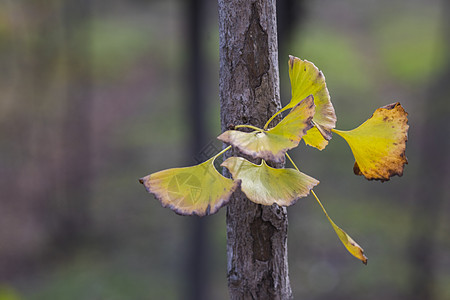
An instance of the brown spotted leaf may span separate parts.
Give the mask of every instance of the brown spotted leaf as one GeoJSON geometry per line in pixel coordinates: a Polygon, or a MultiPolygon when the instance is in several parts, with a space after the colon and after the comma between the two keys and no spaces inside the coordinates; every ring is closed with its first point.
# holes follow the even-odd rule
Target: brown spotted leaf
{"type": "Polygon", "coordinates": [[[362,175],[369,180],[377,180],[386,181],[395,175],[401,176],[407,160],[405,153],[407,138],[408,127],[407,113],[401,105],[397,102],[380,108],[375,111],[371,118],[355,129],[348,131],[332,130],[336,133],[343,137],[349,145],[355,158],[354,172],[358,175],[362,175]]]}

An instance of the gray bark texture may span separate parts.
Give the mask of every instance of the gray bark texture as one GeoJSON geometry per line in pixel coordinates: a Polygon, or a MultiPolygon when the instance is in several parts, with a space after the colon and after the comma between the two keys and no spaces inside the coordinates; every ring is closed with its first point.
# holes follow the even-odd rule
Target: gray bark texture
{"type": "MultiPolygon", "coordinates": [[[[262,128],[267,120],[281,107],[279,96],[279,79],[275,0],[219,0],[220,66],[220,91],[222,132],[241,124],[249,124],[262,128]]],[[[227,274],[230,299],[292,299],[292,294],[288,274],[287,245],[287,232],[288,224],[286,208],[277,206],[262,206],[249,201],[241,191],[237,191],[231,198],[227,208],[227,253],[228,259],[227,274]]],[[[284,164],[270,164],[275,167],[282,167],[284,164]]],[[[234,149],[233,155],[243,156],[234,149]]],[[[260,161],[245,157],[256,163],[260,161]]],[[[279,117],[273,124],[279,121],[279,117]]]]}

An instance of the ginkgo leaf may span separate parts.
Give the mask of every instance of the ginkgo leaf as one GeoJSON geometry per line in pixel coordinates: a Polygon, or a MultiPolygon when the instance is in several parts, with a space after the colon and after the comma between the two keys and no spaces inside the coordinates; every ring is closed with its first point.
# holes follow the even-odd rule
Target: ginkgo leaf
{"type": "Polygon", "coordinates": [[[293,107],[308,95],[313,95],[316,107],[316,111],[313,120],[321,133],[326,140],[330,140],[332,136],[331,133],[331,129],[335,128],[336,120],[335,110],[331,102],[329,93],[326,84],[324,75],[314,64],[306,60],[302,60],[293,56],[289,56],[289,72],[292,94],[292,98],[290,102],[283,110],[288,109],[293,107]]]}
{"type": "Polygon", "coordinates": [[[139,181],[144,184],[148,192],[154,194],[156,198],[160,201],[163,207],[168,207],[177,213],[183,215],[197,215],[202,216],[215,213],[221,207],[228,202],[231,195],[240,184],[239,180],[234,181],[223,176],[218,172],[214,166],[214,162],[216,156],[198,165],[189,167],[169,169],[154,173],[140,179],[139,181]]]}
{"type": "Polygon", "coordinates": [[[221,164],[226,167],[231,173],[235,180],[242,180],[241,189],[249,199],[253,202],[265,205],[271,205],[275,203],[281,206],[288,206],[294,204],[299,198],[306,197],[311,189],[319,183],[319,181],[294,169],[276,169],[268,166],[264,160],[258,165],[252,163],[240,157],[230,157],[221,164]]]}
{"type": "Polygon", "coordinates": [[[310,95],[297,104],[285,118],[278,124],[274,127],[268,130],[257,130],[249,133],[235,130],[230,130],[221,134],[218,139],[233,146],[238,148],[243,153],[249,155],[255,158],[261,158],[269,161],[280,162],[284,159],[285,152],[297,146],[304,135],[312,126],[311,121],[314,115],[315,109],[314,98],[310,95]]]}
{"type": "Polygon", "coordinates": [[[369,180],[377,180],[386,181],[395,175],[402,176],[404,167],[407,162],[405,154],[408,126],[407,113],[398,102],[380,108],[375,111],[371,118],[355,129],[348,131],[332,130],[336,133],[343,137],[349,145],[355,158],[354,173],[358,175],[362,175],[369,180]]]}
{"type": "Polygon", "coordinates": [[[364,250],[343,230],[338,226],[334,223],[334,222],[329,216],[327,212],[319,199],[312,189],[311,191],[312,193],[315,198],[321,207],[324,213],[335,231],[341,241],[348,251],[354,256],[359,259],[365,264],[367,264],[367,258],[364,254],[364,250]]]}
{"type": "Polygon", "coordinates": [[[308,145],[316,148],[320,150],[322,150],[328,145],[328,141],[325,139],[323,137],[319,130],[314,125],[314,127],[307,131],[306,136],[305,134],[302,138],[306,145],[308,145]]]}

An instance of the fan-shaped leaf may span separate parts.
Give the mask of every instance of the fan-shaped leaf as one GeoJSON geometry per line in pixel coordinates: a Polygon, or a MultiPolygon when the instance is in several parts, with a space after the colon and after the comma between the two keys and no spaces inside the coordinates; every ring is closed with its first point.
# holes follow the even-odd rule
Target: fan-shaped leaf
{"type": "Polygon", "coordinates": [[[269,167],[263,159],[260,165],[256,165],[240,157],[231,157],[222,163],[231,173],[235,180],[242,179],[241,189],[251,201],[265,205],[271,205],[275,203],[282,206],[288,206],[294,204],[300,198],[307,196],[310,190],[319,183],[319,181],[294,169],[277,169],[269,167]]]}
{"type": "Polygon", "coordinates": [[[297,104],[283,120],[273,128],[266,130],[255,131],[248,133],[235,130],[230,130],[223,133],[217,139],[237,147],[243,153],[249,155],[255,158],[262,158],[269,161],[280,162],[282,161],[286,152],[298,145],[302,137],[312,126],[311,121],[314,115],[314,98],[310,95],[297,104]]]}
{"type": "Polygon", "coordinates": [[[189,167],[169,169],[154,173],[140,179],[140,183],[144,184],[148,192],[152,193],[161,203],[163,207],[168,207],[179,214],[186,215],[197,215],[202,216],[215,213],[221,207],[228,202],[231,195],[240,183],[239,180],[234,181],[224,177],[217,171],[213,164],[216,156],[200,164],[189,167]]]}
{"type": "Polygon", "coordinates": [[[354,172],[358,175],[362,175],[369,180],[375,179],[376,180],[386,181],[395,175],[402,176],[404,167],[407,162],[405,154],[408,126],[407,114],[399,102],[379,108],[375,111],[371,118],[355,129],[347,131],[332,130],[336,133],[343,137],[349,145],[355,158],[354,172]]]}
{"type": "Polygon", "coordinates": [[[314,122],[325,139],[330,140],[332,136],[330,131],[335,127],[336,121],[336,117],[334,108],[330,100],[330,96],[328,91],[323,73],[312,63],[306,60],[302,60],[294,56],[290,56],[289,63],[289,71],[292,93],[292,98],[290,102],[283,110],[288,109],[293,107],[308,95],[313,95],[316,108],[316,112],[313,119],[314,122]]]}

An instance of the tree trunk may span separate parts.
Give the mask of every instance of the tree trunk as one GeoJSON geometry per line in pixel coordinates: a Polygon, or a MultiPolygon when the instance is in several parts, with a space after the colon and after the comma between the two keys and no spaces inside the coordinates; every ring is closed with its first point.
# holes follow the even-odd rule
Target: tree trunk
{"type": "Polygon", "coordinates": [[[418,159],[415,163],[418,167],[418,175],[414,189],[413,210],[411,231],[410,252],[410,264],[413,269],[410,273],[411,287],[408,299],[415,300],[427,300],[438,299],[441,297],[436,292],[437,273],[436,268],[440,262],[438,254],[439,245],[437,239],[441,218],[445,218],[443,210],[447,192],[450,160],[448,156],[450,145],[448,138],[450,134],[450,129],[448,125],[450,90],[448,83],[450,82],[450,21],[448,17],[450,13],[450,5],[449,1],[443,1],[441,9],[442,26],[441,30],[445,56],[445,67],[432,79],[422,113],[423,123],[420,136],[416,137],[417,141],[415,145],[421,147],[418,159]]]}
{"type": "MultiPolygon", "coordinates": [[[[219,0],[220,68],[220,94],[222,131],[227,130],[238,124],[250,124],[262,128],[269,117],[281,108],[279,93],[278,51],[277,42],[275,0],[240,1],[236,0],[219,0]]],[[[232,197],[227,208],[227,247],[228,263],[227,270],[230,299],[291,299],[292,295],[288,274],[287,251],[287,208],[276,206],[262,206],[250,202],[241,191],[237,191],[232,197]]]]}
{"type": "Polygon", "coordinates": [[[67,95],[64,120],[62,126],[63,133],[62,138],[63,155],[61,181],[62,192],[57,204],[59,209],[54,230],[54,241],[62,252],[73,250],[75,245],[88,236],[90,224],[89,199],[91,191],[91,182],[92,178],[90,138],[91,128],[91,120],[92,88],[90,62],[89,56],[90,34],[91,4],[89,0],[73,1],[65,0],[62,6],[64,33],[65,60],[66,58],[67,95]]]}
{"type": "MultiPolygon", "coordinates": [[[[197,164],[206,160],[202,154],[202,149],[207,143],[206,131],[207,127],[205,116],[205,93],[202,87],[204,76],[205,61],[202,46],[202,27],[205,23],[203,17],[204,0],[190,0],[185,2],[185,9],[187,16],[186,33],[189,46],[187,50],[188,64],[185,71],[188,93],[188,101],[186,107],[189,111],[190,137],[191,142],[190,146],[191,150],[190,157],[194,160],[189,163],[197,164]]],[[[208,263],[209,258],[208,251],[209,239],[207,227],[209,219],[205,218],[197,217],[192,217],[189,224],[191,227],[189,241],[189,250],[184,280],[188,283],[186,292],[184,298],[190,300],[204,300],[209,299],[208,294],[208,286],[210,286],[208,263]]]]}

